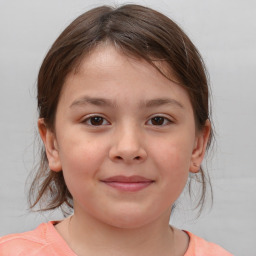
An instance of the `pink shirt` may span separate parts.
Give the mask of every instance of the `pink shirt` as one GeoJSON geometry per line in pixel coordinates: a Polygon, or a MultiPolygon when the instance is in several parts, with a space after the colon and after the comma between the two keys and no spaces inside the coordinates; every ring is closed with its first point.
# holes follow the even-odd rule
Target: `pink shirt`
{"type": "MultiPolygon", "coordinates": [[[[38,226],[35,230],[23,233],[17,234],[13,234],[5,236],[0,239],[0,255],[3,256],[54,256],[60,255],[65,256],[77,256],[69,247],[64,240],[59,234],[54,227],[55,222],[47,222],[49,223],[44,223],[38,226]]],[[[186,231],[190,238],[189,248],[188,249],[184,256],[232,256],[232,255],[216,244],[210,243],[196,236],[191,233],[186,231]]]]}

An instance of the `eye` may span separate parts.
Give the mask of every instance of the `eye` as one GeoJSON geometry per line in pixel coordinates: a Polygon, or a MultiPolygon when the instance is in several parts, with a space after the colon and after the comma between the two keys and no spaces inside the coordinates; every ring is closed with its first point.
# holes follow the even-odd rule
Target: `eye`
{"type": "Polygon", "coordinates": [[[82,122],[84,123],[91,126],[97,126],[108,125],[110,124],[106,119],[101,116],[91,116],[87,118],[82,122]]]}
{"type": "Polygon", "coordinates": [[[173,122],[169,119],[165,117],[161,116],[155,116],[148,120],[147,123],[147,124],[155,126],[164,126],[169,124],[173,122]]]}

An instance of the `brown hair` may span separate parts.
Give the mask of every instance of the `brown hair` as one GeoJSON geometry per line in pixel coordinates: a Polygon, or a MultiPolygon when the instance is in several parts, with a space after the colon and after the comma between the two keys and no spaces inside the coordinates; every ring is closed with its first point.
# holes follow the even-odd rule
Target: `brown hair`
{"type": "MultiPolygon", "coordinates": [[[[167,65],[170,72],[174,72],[175,76],[183,87],[187,90],[193,107],[196,124],[199,130],[204,126],[207,119],[210,119],[209,114],[209,91],[204,63],[197,49],[183,31],[171,20],[162,14],[149,8],[137,5],[125,5],[118,8],[103,6],[93,9],[83,14],[73,21],[61,34],[54,43],[45,58],[39,71],[37,87],[38,91],[38,102],[39,118],[43,118],[48,128],[54,130],[54,123],[56,110],[60,95],[65,79],[70,72],[76,69],[84,56],[94,49],[101,43],[106,41],[116,46],[127,55],[146,60],[160,71],[164,76],[169,76],[159,68],[156,61],[164,61],[167,65]]],[[[72,197],[65,183],[62,172],[54,172],[49,169],[48,162],[44,147],[42,147],[40,164],[36,175],[30,189],[30,204],[31,209],[41,201],[44,205],[40,210],[49,210],[66,205],[72,208],[72,197]]],[[[201,194],[198,200],[198,206],[203,206],[205,200],[206,184],[206,175],[201,167],[199,172],[195,177],[202,185],[201,194]]],[[[210,145],[212,133],[208,145],[210,145]]]]}

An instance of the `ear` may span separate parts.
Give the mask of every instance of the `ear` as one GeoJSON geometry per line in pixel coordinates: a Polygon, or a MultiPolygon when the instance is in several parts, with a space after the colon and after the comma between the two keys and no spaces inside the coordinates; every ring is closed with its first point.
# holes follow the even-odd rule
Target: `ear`
{"type": "Polygon", "coordinates": [[[62,169],[61,162],[59,156],[58,146],[57,142],[56,137],[53,131],[50,130],[46,125],[43,118],[42,118],[38,120],[38,127],[40,135],[41,138],[44,144],[47,157],[49,165],[50,170],[57,172],[61,171],[62,169]]]}
{"type": "Polygon", "coordinates": [[[209,138],[211,130],[211,125],[209,120],[207,120],[202,130],[200,130],[196,136],[195,142],[193,150],[192,155],[190,166],[190,172],[195,173],[197,173],[199,170],[205,154],[207,145],[209,138]]]}

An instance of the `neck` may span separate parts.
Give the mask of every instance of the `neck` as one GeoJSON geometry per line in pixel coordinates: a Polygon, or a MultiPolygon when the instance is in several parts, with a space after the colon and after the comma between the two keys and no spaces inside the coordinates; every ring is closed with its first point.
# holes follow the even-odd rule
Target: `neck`
{"type": "Polygon", "coordinates": [[[70,218],[63,222],[63,233],[60,228],[59,231],[73,251],[79,256],[88,255],[100,256],[109,255],[117,255],[128,256],[133,255],[148,256],[159,255],[159,251],[163,255],[173,256],[180,255],[185,255],[183,254],[176,254],[177,249],[175,248],[177,245],[176,238],[177,230],[175,233],[174,229],[169,226],[169,210],[161,219],[146,225],[133,228],[123,228],[111,226],[104,223],[100,222],[91,216],[82,216],[76,213],[70,218]]]}

